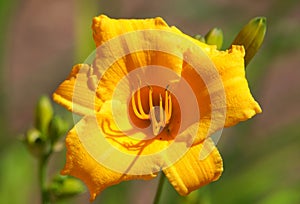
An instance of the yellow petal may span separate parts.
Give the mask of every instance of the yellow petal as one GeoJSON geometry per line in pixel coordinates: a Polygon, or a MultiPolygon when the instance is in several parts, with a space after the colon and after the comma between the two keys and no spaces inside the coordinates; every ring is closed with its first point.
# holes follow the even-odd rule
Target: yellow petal
{"type": "MultiPolygon", "coordinates": [[[[119,86],[121,92],[131,92],[135,88],[142,84],[140,83],[147,84],[148,81],[150,85],[155,81],[163,81],[164,84],[171,84],[169,75],[158,75],[154,68],[161,69],[165,68],[171,70],[168,72],[175,72],[174,74],[175,76],[178,71],[180,74],[181,70],[182,59],[179,58],[170,54],[158,51],[142,51],[133,53],[119,59],[115,62],[107,69],[106,69],[99,82],[99,85],[97,89],[97,97],[103,101],[112,100],[113,95],[116,90],[117,85],[121,82],[122,78],[124,80],[122,86],[119,86]],[[139,61],[133,61],[131,60],[133,56],[138,56],[139,61]],[[136,72],[130,72],[134,70],[136,72]]],[[[104,66],[102,60],[97,58],[97,64],[95,65],[95,69],[100,66],[104,66]]],[[[116,52],[110,54],[112,56],[116,56],[116,52]]],[[[118,45],[117,47],[121,49],[118,45]]],[[[177,76],[179,79],[179,74],[177,76]]],[[[109,58],[109,56],[105,59],[109,58]]]]}
{"type": "Polygon", "coordinates": [[[170,167],[163,170],[166,176],[170,182],[174,187],[179,194],[184,196],[197,189],[204,185],[216,180],[219,178],[223,170],[223,166],[221,157],[219,153],[215,147],[213,147],[214,144],[209,140],[204,147],[202,143],[198,144],[191,147],[187,153],[177,162],[170,167]],[[200,160],[200,152],[203,148],[212,149],[212,150],[209,154],[204,160],[200,160]]]}
{"type": "MultiPolygon", "coordinates": [[[[174,32],[174,29],[169,27],[163,19],[159,17],[151,19],[112,19],[104,15],[101,15],[93,19],[93,25],[92,25],[94,40],[97,47],[99,47],[110,40],[112,40],[112,47],[109,43],[104,46],[110,47],[105,50],[104,54],[102,51],[100,55],[98,51],[99,63],[101,63],[101,58],[105,55],[105,57],[118,56],[124,57],[123,60],[126,63],[122,67],[127,69],[128,72],[136,68],[137,68],[149,65],[159,65],[164,66],[165,62],[169,61],[167,55],[160,52],[154,52],[153,46],[161,46],[154,43],[158,43],[151,40],[156,38],[161,40],[162,43],[167,36],[168,35],[162,35],[158,31],[155,36],[152,36],[150,40],[145,33],[141,32],[134,32],[137,31],[148,31],[150,30],[174,32]],[[112,53],[107,53],[108,50],[112,53]],[[156,62],[161,62],[161,64],[156,62]]],[[[166,66],[179,74],[181,70],[180,63],[172,63],[173,66],[166,66]]]]}
{"type": "MultiPolygon", "coordinates": [[[[206,56],[207,57],[202,57],[201,62],[203,62],[204,66],[200,66],[196,68],[191,65],[187,63],[184,63],[181,75],[182,77],[182,81],[185,80],[189,85],[193,91],[193,95],[196,99],[196,104],[200,114],[198,124],[198,133],[194,141],[194,144],[200,143],[209,136],[218,130],[224,127],[224,123],[226,118],[226,95],[223,86],[222,78],[219,74],[213,63],[210,58],[206,56]]],[[[197,114],[196,108],[190,108],[194,106],[184,108],[196,112],[193,114],[197,114]]],[[[187,56],[191,54],[194,55],[194,53],[187,53],[187,56]]],[[[203,49],[207,54],[207,48],[203,49]]],[[[189,97],[191,101],[191,96],[189,96],[189,97]]],[[[192,117],[194,115],[191,113],[192,117]]]]}
{"type": "MultiPolygon", "coordinates": [[[[137,69],[152,66],[158,66],[169,69],[180,75],[183,61],[182,52],[176,45],[179,37],[175,39],[170,37],[169,33],[180,34],[177,30],[172,27],[169,27],[161,18],[147,19],[136,19],[132,20],[124,19],[112,19],[104,15],[102,15],[93,19],[93,26],[92,24],[94,39],[97,47],[97,52],[95,62],[95,70],[102,74],[97,95],[104,101],[112,99],[112,94],[119,81],[130,72],[137,69]]],[[[143,81],[146,76],[139,76],[141,79],[133,79],[134,83],[139,80],[143,81]]]]}
{"type": "Polygon", "coordinates": [[[102,102],[97,98],[95,94],[95,90],[97,87],[97,79],[95,75],[90,75],[92,69],[91,66],[84,64],[79,64],[74,66],[70,74],[66,80],[61,84],[59,86],[53,95],[53,99],[54,101],[68,109],[68,110],[81,115],[89,115],[94,114],[94,110],[99,110],[102,102]]]}
{"type": "Polygon", "coordinates": [[[219,72],[222,79],[226,95],[226,118],[225,125],[226,127],[235,125],[237,123],[248,119],[252,117],[256,114],[262,112],[262,111],[258,103],[256,102],[251,94],[245,74],[244,62],[244,58],[245,52],[243,46],[232,46],[232,48],[224,52],[220,52],[215,50],[211,50],[209,54],[211,58],[219,72]]]}
{"type": "Polygon", "coordinates": [[[220,79],[204,77],[198,74],[194,68],[188,64],[184,63],[181,75],[189,84],[192,88],[197,99],[200,112],[200,125],[198,137],[195,142],[199,142],[219,129],[233,125],[241,121],[247,120],[256,114],[261,112],[260,107],[251,94],[248,85],[248,83],[245,77],[244,60],[244,50],[242,46],[234,46],[230,49],[226,51],[218,51],[214,45],[203,49],[213,63],[216,69],[204,70],[200,70],[208,76],[213,76],[215,75],[220,79]]]}
{"type": "Polygon", "coordinates": [[[101,15],[97,17],[94,17],[92,26],[93,32],[93,36],[97,47],[104,43],[105,42],[113,38],[123,34],[126,33],[139,30],[154,29],[165,29],[169,27],[165,21],[161,18],[159,17],[152,19],[147,19],[143,20],[139,19],[129,19],[131,20],[125,19],[112,19],[104,15],[101,15]]]}
{"type": "MultiPolygon", "coordinates": [[[[68,174],[76,177],[80,179],[85,182],[88,187],[90,191],[90,196],[91,201],[95,199],[96,195],[100,194],[106,187],[117,184],[123,181],[131,180],[136,179],[144,179],[146,180],[154,178],[157,174],[141,175],[129,175],[125,173],[127,172],[122,173],[112,170],[108,168],[96,160],[85,147],[80,138],[80,134],[86,134],[83,136],[89,137],[95,133],[93,125],[90,120],[86,117],[79,122],[68,134],[66,139],[67,153],[67,159],[66,164],[64,168],[61,173],[64,174],[68,174]]],[[[95,140],[94,144],[94,148],[101,148],[101,144],[97,144],[95,140]]],[[[118,163],[122,163],[121,159],[118,163]]]]}
{"type": "MultiPolygon", "coordinates": [[[[148,122],[148,126],[141,128],[135,124],[130,116],[128,109],[127,104],[122,104],[117,101],[106,101],[101,108],[100,112],[97,116],[97,124],[101,129],[107,140],[113,147],[117,149],[123,153],[130,155],[149,155],[154,154],[158,152],[168,145],[168,140],[174,139],[165,133],[168,131],[163,132],[155,137],[153,134],[152,129],[148,122]]],[[[157,161],[157,165],[159,165],[160,161],[157,161]]],[[[123,155],[120,155],[120,160],[123,155]]]]}
{"type": "Polygon", "coordinates": [[[79,140],[84,148],[89,154],[93,158],[99,163],[112,170],[121,173],[126,173],[126,175],[147,175],[154,174],[159,171],[163,163],[161,152],[168,144],[168,140],[172,139],[165,130],[155,138],[150,127],[143,129],[133,126],[127,115],[128,111],[125,109],[128,107],[117,102],[108,101],[103,104],[100,112],[95,116],[86,116],[76,125],[74,131],[76,131],[79,140]]]}

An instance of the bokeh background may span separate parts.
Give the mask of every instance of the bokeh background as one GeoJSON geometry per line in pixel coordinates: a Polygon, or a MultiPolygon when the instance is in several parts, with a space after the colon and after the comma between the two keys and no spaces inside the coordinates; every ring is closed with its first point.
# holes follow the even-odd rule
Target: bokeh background
{"type": "MultiPolygon", "coordinates": [[[[103,1],[89,0],[85,1],[73,0],[13,0],[9,1],[0,1],[0,157],[0,203],[18,204],[23,203],[41,203],[37,181],[37,162],[27,151],[19,138],[33,123],[34,107],[39,96],[43,94],[50,95],[70,71],[73,64],[81,63],[95,47],[92,40],[91,23],[92,17],[103,13],[116,18],[141,18],[162,16],[170,25],[174,25],[189,35],[204,34],[212,27],[219,27],[223,29],[225,37],[224,48],[228,47],[241,27],[255,16],[266,16],[268,27],[266,38],[262,48],[247,68],[247,77],[253,94],[262,106],[263,113],[246,122],[241,123],[234,127],[224,130],[223,135],[218,144],[219,149],[223,157],[225,170],[220,180],[205,187],[189,197],[190,201],[198,195],[201,203],[212,204],[256,203],[263,204],[295,204],[300,203],[300,62],[300,0],[227,0],[185,0],[111,0],[103,1]]],[[[151,203],[156,190],[157,180],[151,181],[131,181],[106,189],[94,203],[131,203],[136,204],[151,203]]],[[[48,173],[49,179],[64,166],[64,151],[52,155],[48,173]]],[[[161,203],[183,203],[185,198],[180,197],[170,185],[166,183],[161,203]]],[[[72,199],[66,200],[60,203],[88,203],[88,191],[72,199]]],[[[67,117],[71,114],[55,105],[56,112],[67,117]]]]}

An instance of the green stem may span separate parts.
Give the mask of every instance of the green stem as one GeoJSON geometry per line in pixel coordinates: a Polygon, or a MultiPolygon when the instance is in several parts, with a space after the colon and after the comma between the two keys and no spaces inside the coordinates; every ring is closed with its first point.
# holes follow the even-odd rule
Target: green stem
{"type": "Polygon", "coordinates": [[[158,186],[155,197],[153,204],[158,204],[162,193],[163,187],[164,182],[166,177],[165,176],[163,172],[161,172],[161,174],[158,186]]]}
{"type": "Polygon", "coordinates": [[[46,204],[50,203],[49,200],[49,196],[48,196],[46,180],[47,176],[47,164],[49,156],[50,155],[45,155],[45,156],[40,158],[39,163],[39,185],[40,183],[41,196],[42,204],[46,204]]]}

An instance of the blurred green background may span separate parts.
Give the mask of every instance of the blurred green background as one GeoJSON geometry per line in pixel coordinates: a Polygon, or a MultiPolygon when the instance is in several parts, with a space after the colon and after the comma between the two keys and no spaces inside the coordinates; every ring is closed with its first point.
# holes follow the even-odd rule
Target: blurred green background
{"type": "MultiPolygon", "coordinates": [[[[10,1],[0,1],[0,111],[0,203],[18,204],[23,203],[41,203],[37,182],[36,160],[30,156],[20,139],[21,134],[33,125],[34,106],[39,96],[43,94],[50,95],[70,71],[73,64],[82,62],[94,48],[91,29],[90,30],[92,17],[104,13],[111,17],[140,18],[162,16],[170,25],[174,25],[189,35],[204,34],[212,27],[219,27],[223,29],[225,37],[224,49],[229,45],[243,25],[256,16],[266,16],[268,28],[266,39],[260,51],[247,68],[247,75],[252,92],[262,107],[263,113],[246,122],[225,130],[218,144],[219,149],[223,157],[225,170],[220,180],[201,189],[187,198],[180,197],[170,185],[166,183],[161,203],[181,203],[188,199],[190,204],[198,199],[204,204],[234,203],[283,204],[295,204],[300,203],[300,69],[300,0],[248,0],[244,1],[234,0],[212,0],[208,1],[184,0],[111,0],[107,1],[51,0],[14,0],[10,1]]],[[[106,189],[94,203],[128,203],[137,204],[152,203],[158,179],[150,181],[131,181],[106,189]]],[[[49,179],[63,167],[65,152],[54,154],[50,161],[49,179]]],[[[61,203],[88,203],[88,192],[71,199],[61,203]]],[[[63,109],[55,105],[56,110],[60,115],[71,116],[63,109]]]]}

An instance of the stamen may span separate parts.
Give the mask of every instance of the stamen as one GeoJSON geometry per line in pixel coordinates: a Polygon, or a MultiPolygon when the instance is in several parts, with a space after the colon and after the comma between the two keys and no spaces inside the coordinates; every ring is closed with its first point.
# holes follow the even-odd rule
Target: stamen
{"type": "Polygon", "coordinates": [[[167,122],[168,114],[168,104],[169,102],[168,97],[169,99],[168,93],[166,88],[165,93],[165,124],[167,124],[168,120],[167,122]]]}
{"type": "Polygon", "coordinates": [[[149,119],[151,120],[152,130],[154,135],[158,135],[163,128],[168,124],[171,118],[172,114],[172,103],[171,96],[168,91],[169,90],[165,89],[164,108],[163,105],[163,99],[160,93],[159,98],[159,107],[153,105],[153,91],[151,87],[150,86],[149,93],[149,112],[147,115],[144,111],[142,104],[140,89],[137,90],[137,106],[136,103],[134,94],[132,94],[132,107],[135,114],[139,119],[149,119]],[[159,120],[157,119],[159,116],[159,120]]]}
{"type": "Polygon", "coordinates": [[[160,96],[159,109],[160,107],[159,111],[160,115],[159,113],[160,117],[160,124],[161,122],[164,123],[164,112],[162,104],[162,97],[160,94],[160,96]]]}
{"type": "Polygon", "coordinates": [[[138,102],[138,109],[137,109],[135,100],[134,93],[131,98],[132,98],[132,104],[133,110],[136,116],[141,119],[149,119],[150,117],[149,115],[145,113],[142,106],[140,92],[140,88],[137,92],[138,102]]]}
{"type": "Polygon", "coordinates": [[[140,90],[139,88],[137,92],[138,102],[138,107],[141,114],[143,118],[141,119],[149,119],[149,116],[145,113],[143,109],[141,99],[140,90]]]}
{"type": "Polygon", "coordinates": [[[168,112],[167,123],[169,123],[170,118],[171,120],[172,112],[172,102],[170,94],[168,98],[168,103],[169,105],[167,110],[168,112]]]}
{"type": "Polygon", "coordinates": [[[142,115],[138,112],[136,105],[135,98],[134,94],[133,93],[131,98],[132,100],[132,107],[135,114],[138,118],[143,119],[142,115]]]}
{"type": "Polygon", "coordinates": [[[151,87],[150,86],[149,95],[149,102],[150,112],[152,110],[153,106],[152,93],[153,92],[151,87]]]}

